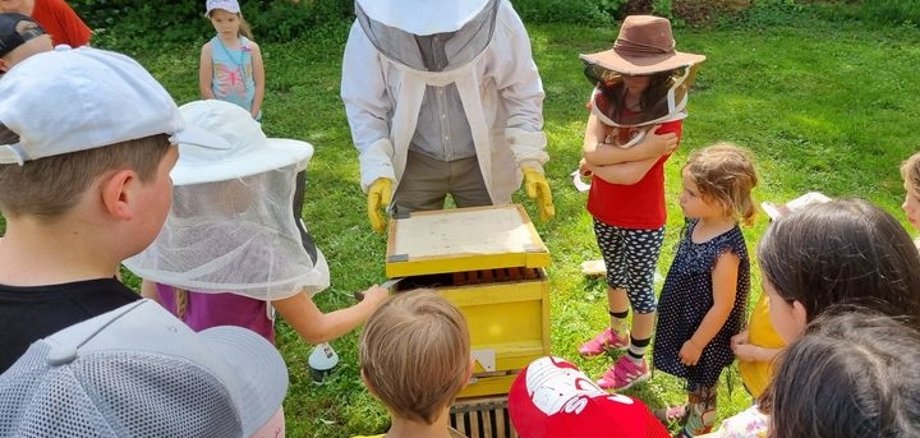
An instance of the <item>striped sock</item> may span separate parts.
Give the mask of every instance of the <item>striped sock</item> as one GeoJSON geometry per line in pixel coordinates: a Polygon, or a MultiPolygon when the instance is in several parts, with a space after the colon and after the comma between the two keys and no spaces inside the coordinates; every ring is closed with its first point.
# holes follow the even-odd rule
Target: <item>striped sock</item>
{"type": "Polygon", "coordinates": [[[650,338],[641,339],[637,339],[631,335],[630,339],[630,343],[628,349],[628,357],[635,362],[638,363],[642,361],[646,350],[650,342],[650,338]]]}

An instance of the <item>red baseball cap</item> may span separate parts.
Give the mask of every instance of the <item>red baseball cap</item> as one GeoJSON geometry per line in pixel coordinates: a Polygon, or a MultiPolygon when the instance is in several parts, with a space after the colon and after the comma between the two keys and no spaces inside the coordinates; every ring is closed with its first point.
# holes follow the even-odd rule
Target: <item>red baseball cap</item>
{"type": "Polygon", "coordinates": [[[641,401],[624,395],[609,393],[599,387],[573,364],[563,359],[555,357],[544,357],[534,361],[518,375],[511,387],[509,394],[509,416],[514,427],[521,438],[551,438],[568,437],[591,438],[613,437],[624,438],[670,438],[669,433],[641,401]]]}

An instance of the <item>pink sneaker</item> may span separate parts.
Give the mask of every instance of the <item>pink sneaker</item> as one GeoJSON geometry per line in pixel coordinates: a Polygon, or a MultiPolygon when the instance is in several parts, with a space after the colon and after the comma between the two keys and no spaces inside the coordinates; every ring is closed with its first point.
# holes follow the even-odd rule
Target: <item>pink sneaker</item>
{"type": "Polygon", "coordinates": [[[647,380],[652,376],[645,358],[638,364],[626,356],[621,356],[596,383],[603,389],[625,390],[637,383],[647,380]]]}
{"type": "Polygon", "coordinates": [[[603,354],[606,350],[619,350],[626,349],[629,344],[629,339],[628,335],[621,335],[609,327],[598,334],[595,338],[584,343],[579,349],[579,354],[586,357],[591,357],[603,354]]]}

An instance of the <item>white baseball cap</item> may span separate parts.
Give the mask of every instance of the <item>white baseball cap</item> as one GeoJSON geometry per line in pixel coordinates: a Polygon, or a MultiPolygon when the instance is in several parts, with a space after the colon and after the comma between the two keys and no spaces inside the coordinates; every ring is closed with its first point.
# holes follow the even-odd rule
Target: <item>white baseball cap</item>
{"type": "Polygon", "coordinates": [[[479,14],[487,4],[492,4],[492,0],[356,0],[356,4],[370,19],[395,28],[420,36],[456,31],[479,14]]]}
{"type": "Polygon", "coordinates": [[[0,164],[18,163],[101,147],[160,134],[169,134],[171,142],[221,149],[230,147],[223,140],[205,131],[186,126],[172,97],[140,64],[125,55],[89,47],[72,48],[61,46],[53,51],[33,55],[9,71],[0,82],[0,124],[19,137],[17,143],[0,145],[0,164]]]}
{"type": "Polygon", "coordinates": [[[239,4],[237,0],[206,0],[206,11],[205,16],[209,16],[211,12],[215,9],[219,9],[227,11],[233,13],[240,13],[241,9],[239,4]]]}
{"type": "Polygon", "coordinates": [[[256,333],[240,327],[215,327],[196,333],[158,304],[149,300],[140,300],[67,328],[34,343],[0,378],[0,436],[31,436],[160,437],[175,436],[248,437],[261,428],[279,409],[287,389],[288,375],[283,359],[272,345],[256,333]]]}

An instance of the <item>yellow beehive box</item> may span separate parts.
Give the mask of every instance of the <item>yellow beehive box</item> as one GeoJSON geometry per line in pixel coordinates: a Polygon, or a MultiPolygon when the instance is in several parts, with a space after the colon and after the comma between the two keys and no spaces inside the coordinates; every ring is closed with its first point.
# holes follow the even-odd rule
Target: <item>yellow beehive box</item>
{"type": "Polygon", "coordinates": [[[550,354],[549,289],[544,267],[549,264],[550,255],[523,208],[518,205],[496,207],[485,207],[414,213],[408,217],[394,220],[390,224],[386,269],[389,277],[408,277],[399,284],[400,290],[431,286],[461,310],[470,328],[472,354],[476,364],[473,379],[459,397],[506,394],[516,373],[536,358],[550,354]]]}

